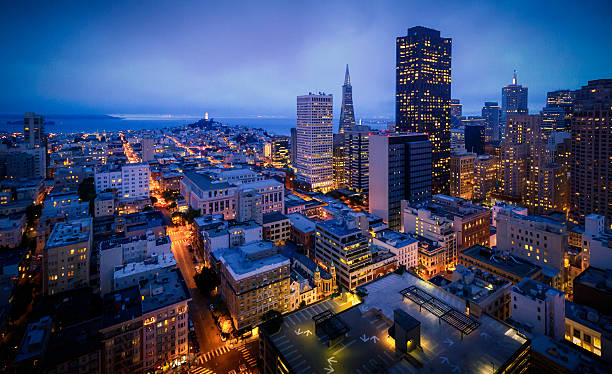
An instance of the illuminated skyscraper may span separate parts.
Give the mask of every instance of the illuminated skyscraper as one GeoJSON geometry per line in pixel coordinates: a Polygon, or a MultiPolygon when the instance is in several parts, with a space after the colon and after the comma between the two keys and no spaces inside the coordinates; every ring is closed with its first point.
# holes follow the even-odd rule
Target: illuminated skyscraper
{"type": "Polygon", "coordinates": [[[466,152],[461,153],[452,153],[450,163],[451,171],[451,180],[450,182],[451,196],[468,200],[472,200],[474,191],[474,168],[475,160],[477,156],[476,153],[466,152]]]}
{"type": "Polygon", "coordinates": [[[509,115],[518,114],[528,114],[528,88],[522,86],[517,83],[517,79],[516,70],[514,70],[513,83],[502,88],[502,102],[501,123],[503,128],[502,132],[506,135],[506,123],[509,115]]]}
{"type": "Polygon", "coordinates": [[[432,158],[433,188],[433,194],[449,193],[451,139],[450,126],[451,98],[451,58],[452,42],[451,38],[440,38],[440,31],[419,26],[408,29],[408,35],[396,38],[396,132],[417,132],[427,134],[433,146],[432,158]]]}
{"type": "Polygon", "coordinates": [[[482,116],[485,120],[486,129],[485,132],[485,137],[487,141],[496,141],[500,139],[500,107],[497,102],[485,102],[482,111],[482,116]]]}
{"type": "Polygon", "coordinates": [[[576,97],[571,125],[571,155],[573,159],[570,163],[571,180],[570,181],[571,200],[570,215],[572,220],[583,222],[585,217],[590,214],[598,214],[608,218],[612,217],[612,189],[610,184],[612,169],[612,79],[603,79],[599,80],[589,81],[587,85],[576,91],[576,97]]]}
{"type": "Polygon", "coordinates": [[[506,135],[502,147],[502,174],[503,194],[510,197],[520,199],[525,195],[527,187],[527,179],[529,175],[530,161],[530,155],[534,129],[538,129],[540,125],[540,115],[520,115],[514,114],[507,117],[507,123],[506,135]]]}
{"type": "Polygon", "coordinates": [[[541,135],[543,136],[543,140],[546,141],[550,135],[554,132],[561,132],[566,131],[566,123],[565,112],[562,108],[558,107],[547,107],[542,108],[541,117],[541,135]]]}
{"type": "Polygon", "coordinates": [[[342,87],[342,103],[340,115],[339,132],[344,133],[348,129],[355,126],[355,119],[353,103],[352,92],[352,87],[350,81],[349,69],[347,64],[346,68],[344,85],[342,87]]]}
{"type": "Polygon", "coordinates": [[[493,190],[497,169],[496,160],[494,156],[488,155],[477,156],[474,162],[474,189],[473,200],[478,201],[488,201],[493,190]]]}
{"type": "Polygon", "coordinates": [[[344,132],[339,134],[333,134],[333,181],[334,189],[342,188],[346,186],[346,161],[345,136],[344,132]]]}
{"type": "Polygon", "coordinates": [[[322,93],[297,96],[297,177],[307,183],[314,190],[320,190],[327,191],[333,187],[333,157],[332,153],[333,145],[333,96],[322,93]]]}
{"type": "Polygon", "coordinates": [[[547,107],[562,108],[565,114],[565,131],[570,131],[572,114],[573,114],[574,102],[576,94],[574,91],[568,90],[558,90],[558,91],[547,92],[547,107]]]}
{"type": "Polygon", "coordinates": [[[462,104],[461,104],[459,99],[451,99],[451,124],[454,125],[459,125],[461,121],[462,113],[462,104]]]}
{"type": "Polygon", "coordinates": [[[356,126],[345,132],[346,170],[347,183],[348,187],[360,193],[367,193],[369,184],[369,137],[370,129],[366,126],[356,126]]]}

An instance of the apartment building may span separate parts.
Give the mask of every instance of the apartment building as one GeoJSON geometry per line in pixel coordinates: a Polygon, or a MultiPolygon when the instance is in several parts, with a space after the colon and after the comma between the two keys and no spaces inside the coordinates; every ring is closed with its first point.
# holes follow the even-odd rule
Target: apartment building
{"type": "Polygon", "coordinates": [[[149,165],[146,163],[131,163],[125,164],[119,168],[115,169],[110,168],[106,168],[96,171],[94,177],[96,192],[99,193],[109,190],[115,190],[119,199],[128,198],[138,198],[149,197],[149,180],[150,176],[149,165]]]}

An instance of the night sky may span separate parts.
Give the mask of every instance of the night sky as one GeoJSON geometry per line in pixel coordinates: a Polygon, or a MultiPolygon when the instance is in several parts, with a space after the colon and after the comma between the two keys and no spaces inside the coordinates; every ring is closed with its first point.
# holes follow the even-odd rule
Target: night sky
{"type": "Polygon", "coordinates": [[[452,97],[461,99],[466,114],[479,113],[484,101],[500,101],[501,86],[511,82],[513,69],[517,68],[519,83],[528,86],[530,111],[540,111],[547,91],[566,88],[575,89],[593,79],[612,78],[612,1],[483,1],[479,2],[391,1],[286,1],[166,1],[68,2],[52,1],[4,1],[0,11],[0,40],[2,51],[0,62],[0,113],[20,113],[31,111],[49,114],[101,114],[106,113],[201,114],[208,110],[214,117],[259,115],[295,117],[295,96],[313,91],[323,91],[335,95],[334,115],[338,116],[345,63],[350,65],[356,117],[393,116],[395,88],[395,37],[406,34],[407,28],[420,25],[441,30],[442,36],[453,38],[452,97]]]}

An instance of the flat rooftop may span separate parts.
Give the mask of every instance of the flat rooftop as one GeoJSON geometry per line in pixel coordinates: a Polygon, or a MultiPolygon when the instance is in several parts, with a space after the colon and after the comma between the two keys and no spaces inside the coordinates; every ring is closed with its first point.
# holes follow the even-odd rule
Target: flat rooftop
{"type": "Polygon", "coordinates": [[[284,187],[284,185],[280,182],[274,179],[266,179],[262,180],[244,183],[239,185],[238,188],[242,190],[247,189],[259,189],[263,188],[280,187],[284,187]]]}
{"type": "Polygon", "coordinates": [[[60,222],[55,225],[45,246],[45,249],[64,246],[89,241],[92,234],[92,218],[83,218],[85,219],[74,220],[67,222],[60,222]]]}
{"type": "Polygon", "coordinates": [[[533,299],[546,300],[547,296],[550,295],[556,296],[560,295],[564,295],[564,293],[551,287],[544,284],[536,281],[532,279],[526,278],[518,284],[512,288],[513,292],[521,294],[525,296],[533,299]]]}
{"type": "Polygon", "coordinates": [[[411,244],[418,243],[418,240],[414,238],[407,234],[391,230],[382,230],[381,235],[377,235],[376,239],[392,247],[397,248],[402,248],[411,244]]]}
{"type": "Polygon", "coordinates": [[[279,212],[272,212],[264,214],[263,215],[263,224],[277,222],[281,221],[286,220],[289,218],[283,214],[279,212]]]}
{"type": "Polygon", "coordinates": [[[311,220],[302,214],[300,213],[292,213],[287,215],[290,220],[292,226],[293,226],[300,231],[304,233],[307,233],[315,231],[316,226],[315,222],[311,220]]]}
{"type": "Polygon", "coordinates": [[[142,299],[142,312],[145,313],[191,299],[191,294],[179,269],[175,269],[167,273],[159,274],[155,279],[142,282],[140,288],[140,295],[142,299]]]}
{"type": "Polygon", "coordinates": [[[522,278],[531,278],[536,273],[542,269],[540,266],[533,264],[509,255],[504,258],[500,257],[493,249],[479,245],[475,245],[461,252],[459,256],[464,256],[469,257],[477,261],[482,262],[522,278]]]}
{"type": "Polygon", "coordinates": [[[290,260],[286,257],[280,254],[276,254],[256,259],[249,259],[246,255],[266,250],[270,250],[276,246],[273,242],[262,241],[249,244],[236,248],[223,249],[216,252],[214,256],[226,265],[229,272],[235,281],[251,277],[257,274],[275,269],[284,266],[290,266],[290,260]]]}
{"type": "Polygon", "coordinates": [[[326,300],[285,316],[279,331],[268,336],[281,354],[281,359],[291,372],[300,374],[337,372],[362,374],[379,372],[396,373],[452,373],[492,372],[492,363],[498,369],[529,341],[517,334],[516,330],[488,316],[481,317],[475,330],[461,338],[460,332],[447,323],[439,321],[438,317],[403,296],[400,291],[410,286],[418,286],[460,311],[465,311],[465,302],[447,294],[438,288],[408,273],[402,275],[390,274],[362,287],[367,293],[362,303],[354,306],[338,306],[338,299],[326,300]],[[417,349],[411,352],[408,359],[396,354],[394,343],[387,333],[393,323],[394,309],[399,309],[420,323],[422,350],[417,349]],[[349,328],[345,336],[335,345],[329,347],[318,340],[313,318],[328,310],[332,312],[349,328]],[[409,361],[420,363],[421,367],[409,361]]]}

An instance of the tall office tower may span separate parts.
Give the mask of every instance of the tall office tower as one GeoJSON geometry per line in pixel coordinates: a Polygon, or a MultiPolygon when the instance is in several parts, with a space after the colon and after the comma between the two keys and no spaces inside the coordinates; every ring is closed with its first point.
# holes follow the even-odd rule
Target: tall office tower
{"type": "Polygon", "coordinates": [[[378,216],[388,223],[390,228],[397,231],[401,226],[401,200],[407,200],[413,202],[424,200],[431,197],[432,183],[432,144],[427,135],[415,133],[407,134],[386,134],[370,134],[369,142],[369,212],[378,216]]]}
{"type": "Polygon", "coordinates": [[[355,119],[353,102],[352,93],[352,86],[350,82],[349,68],[347,63],[344,84],[342,87],[342,103],[340,115],[339,132],[343,133],[355,125],[355,119]]]}
{"type": "Polygon", "coordinates": [[[333,181],[334,189],[343,188],[346,184],[346,161],[345,136],[344,132],[339,134],[333,134],[333,181]]]}
{"type": "Polygon", "coordinates": [[[465,134],[463,126],[458,128],[455,128],[451,129],[451,152],[459,153],[465,151],[465,134]]]}
{"type": "Polygon", "coordinates": [[[464,132],[464,136],[465,148],[468,152],[472,152],[478,155],[484,154],[485,142],[485,125],[481,122],[482,123],[475,122],[469,123],[465,125],[464,132]]]}
{"type": "Polygon", "coordinates": [[[547,107],[549,106],[543,108],[540,114],[541,116],[541,134],[543,138],[543,141],[546,141],[553,132],[561,132],[566,131],[566,121],[565,117],[566,113],[562,108],[556,107],[547,107]]]}
{"type": "Polygon", "coordinates": [[[485,120],[486,129],[485,134],[486,139],[488,142],[492,141],[496,141],[500,139],[500,105],[496,102],[485,102],[481,112],[482,116],[485,120]]]}
{"type": "Polygon", "coordinates": [[[324,93],[314,94],[310,94],[297,97],[297,156],[296,160],[297,166],[297,177],[310,185],[311,189],[325,191],[330,190],[333,186],[333,97],[324,93]]]}
{"type": "Polygon", "coordinates": [[[146,162],[154,160],[154,139],[149,136],[144,136],[141,141],[142,155],[142,162],[146,162]]]}
{"type": "Polygon", "coordinates": [[[297,158],[297,129],[295,128],[291,128],[290,131],[290,145],[291,149],[290,154],[290,161],[292,166],[295,167],[297,158]]]}
{"type": "Polygon", "coordinates": [[[347,185],[351,189],[359,193],[367,193],[369,189],[369,139],[370,129],[366,126],[356,126],[345,132],[346,170],[347,185]]]}
{"type": "Polygon", "coordinates": [[[474,176],[475,160],[477,155],[474,153],[463,152],[465,153],[452,153],[450,162],[451,170],[451,178],[450,182],[451,196],[468,200],[472,200],[474,189],[474,176]]]}
{"type": "Polygon", "coordinates": [[[274,167],[281,168],[286,166],[289,161],[289,138],[284,136],[275,136],[271,142],[271,154],[270,158],[274,167]]]}
{"type": "Polygon", "coordinates": [[[44,120],[42,115],[38,115],[32,112],[26,112],[24,118],[24,134],[25,144],[30,147],[43,146],[45,143],[44,120]]]}
{"type": "Polygon", "coordinates": [[[455,126],[459,125],[461,121],[462,115],[462,104],[461,104],[459,99],[451,99],[451,124],[455,126]]]}
{"type": "Polygon", "coordinates": [[[527,179],[529,175],[530,155],[534,129],[538,129],[540,125],[540,115],[513,114],[508,116],[506,126],[506,137],[502,146],[502,191],[504,195],[518,199],[522,198],[525,194],[527,185],[527,179]]]}
{"type": "Polygon", "coordinates": [[[576,96],[571,126],[571,154],[574,160],[570,164],[571,218],[575,221],[583,222],[585,217],[590,214],[597,214],[606,217],[612,217],[612,190],[610,183],[612,172],[612,113],[612,79],[603,79],[599,80],[589,81],[587,85],[576,91],[576,96]]]}
{"type": "Polygon", "coordinates": [[[509,115],[518,114],[528,114],[528,88],[522,86],[517,83],[517,78],[516,71],[515,69],[512,84],[502,87],[502,102],[501,115],[502,135],[506,135],[506,123],[509,115]]]}
{"type": "Polygon", "coordinates": [[[433,146],[432,159],[432,185],[434,194],[442,193],[449,194],[451,138],[450,129],[451,75],[451,56],[452,42],[451,38],[441,38],[439,31],[419,26],[408,29],[407,36],[397,38],[396,49],[396,132],[415,132],[427,134],[433,146]]]}
{"type": "Polygon", "coordinates": [[[570,131],[571,120],[573,113],[574,104],[576,93],[570,90],[558,90],[558,91],[547,92],[547,107],[554,107],[563,109],[565,114],[565,131],[570,131]]]}
{"type": "Polygon", "coordinates": [[[488,201],[493,190],[497,169],[496,160],[494,156],[488,155],[477,156],[474,162],[474,186],[473,201],[488,201]]]}

